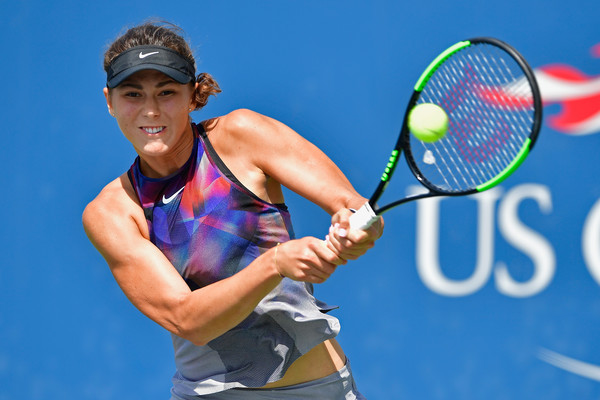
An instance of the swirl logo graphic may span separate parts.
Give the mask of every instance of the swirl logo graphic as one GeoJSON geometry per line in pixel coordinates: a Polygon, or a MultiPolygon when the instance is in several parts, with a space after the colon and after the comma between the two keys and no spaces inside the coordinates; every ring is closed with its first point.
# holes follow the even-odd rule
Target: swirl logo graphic
{"type": "MultiPolygon", "coordinates": [[[[543,101],[545,106],[560,104],[560,113],[549,116],[546,120],[547,124],[556,131],[576,136],[600,133],[600,75],[594,76],[589,76],[572,66],[558,63],[535,68],[535,73],[540,89],[543,101]]],[[[591,55],[600,59],[600,43],[591,49],[591,55]]]]}

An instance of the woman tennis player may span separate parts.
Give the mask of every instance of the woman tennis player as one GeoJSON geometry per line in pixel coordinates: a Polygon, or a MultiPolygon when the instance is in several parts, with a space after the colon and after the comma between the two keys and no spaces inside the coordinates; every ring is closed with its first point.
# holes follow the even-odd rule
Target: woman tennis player
{"type": "Polygon", "coordinates": [[[146,23],[130,29],[112,43],[105,54],[104,67],[107,73],[106,98],[109,111],[139,156],[128,171],[107,185],[83,212],[83,223],[89,238],[104,257],[121,289],[138,309],[172,334],[176,367],[171,394],[171,400],[214,399],[364,399],[357,390],[346,357],[335,338],[340,329],[338,319],[326,313],[334,308],[314,298],[312,284],[326,281],[339,265],[363,255],[382,233],[382,221],[365,231],[348,230],[349,208],[358,208],[367,200],[356,193],[339,169],[319,150],[282,123],[248,110],[239,110],[195,124],[188,113],[203,108],[209,97],[221,91],[209,74],[196,75],[194,57],[177,27],[164,23],[146,23]],[[332,227],[326,240],[309,237],[295,239],[289,214],[283,201],[282,184],[317,204],[332,215],[332,227]]]}

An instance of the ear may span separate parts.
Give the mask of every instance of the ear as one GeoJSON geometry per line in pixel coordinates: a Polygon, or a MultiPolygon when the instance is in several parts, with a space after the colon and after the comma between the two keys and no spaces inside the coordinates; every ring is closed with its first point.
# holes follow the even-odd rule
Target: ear
{"type": "Polygon", "coordinates": [[[112,106],[112,102],[110,96],[109,90],[106,86],[103,90],[104,95],[106,99],[108,110],[110,114],[114,117],[114,111],[112,106]]]}
{"type": "Polygon", "coordinates": [[[192,96],[190,101],[189,110],[192,111],[196,110],[196,109],[198,105],[196,101],[196,94],[199,89],[199,84],[200,83],[196,82],[193,89],[192,96]]]}

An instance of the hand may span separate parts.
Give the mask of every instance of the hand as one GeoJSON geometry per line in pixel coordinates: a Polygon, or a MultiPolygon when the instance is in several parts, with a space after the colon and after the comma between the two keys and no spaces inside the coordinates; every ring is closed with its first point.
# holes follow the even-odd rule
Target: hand
{"type": "Polygon", "coordinates": [[[369,249],[373,247],[376,240],[382,235],[384,225],[382,217],[366,230],[350,229],[349,219],[353,212],[348,209],[343,209],[332,215],[332,224],[325,241],[329,249],[335,252],[341,258],[347,260],[353,260],[358,258],[364,254],[369,249]]]}
{"type": "Polygon", "coordinates": [[[347,263],[346,259],[341,258],[333,251],[321,240],[311,237],[306,237],[300,239],[292,240],[278,245],[276,249],[273,249],[275,267],[281,276],[290,278],[294,280],[315,283],[321,283],[328,279],[338,266],[347,263]]]}

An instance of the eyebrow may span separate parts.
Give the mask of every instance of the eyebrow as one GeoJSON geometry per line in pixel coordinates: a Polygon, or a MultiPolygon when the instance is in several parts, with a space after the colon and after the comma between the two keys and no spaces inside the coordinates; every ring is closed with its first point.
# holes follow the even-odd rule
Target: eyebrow
{"type": "MultiPolygon", "coordinates": [[[[143,86],[139,84],[131,82],[126,80],[120,85],[118,86],[124,87],[128,87],[141,90],[143,89],[143,86]]],[[[156,84],[154,88],[159,88],[167,85],[173,83],[178,83],[171,79],[167,79],[169,80],[162,81],[156,84]]]]}

